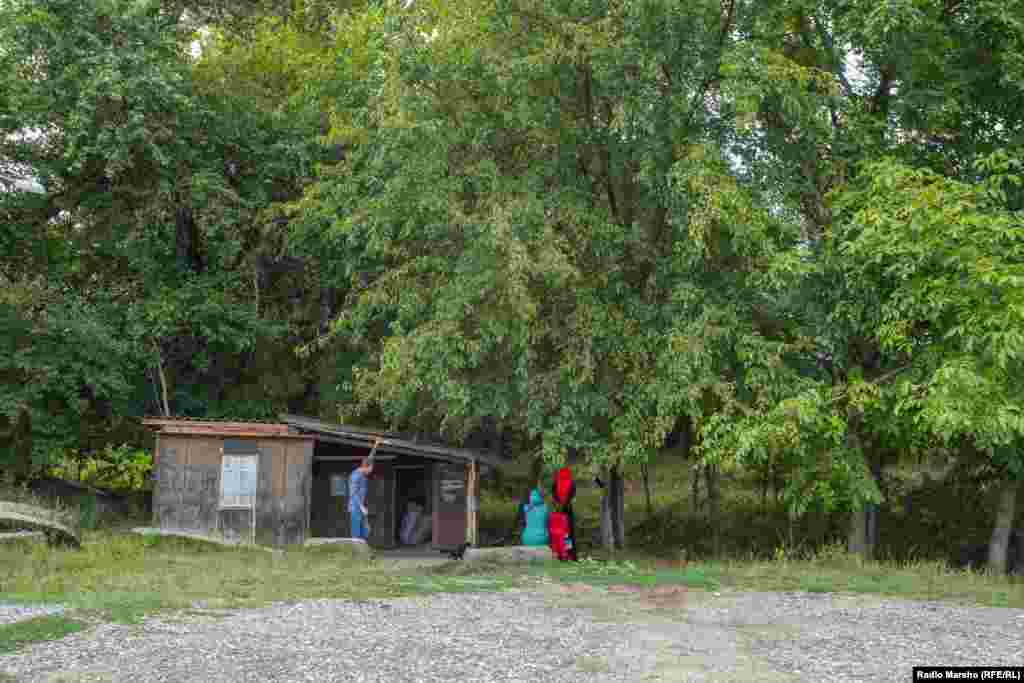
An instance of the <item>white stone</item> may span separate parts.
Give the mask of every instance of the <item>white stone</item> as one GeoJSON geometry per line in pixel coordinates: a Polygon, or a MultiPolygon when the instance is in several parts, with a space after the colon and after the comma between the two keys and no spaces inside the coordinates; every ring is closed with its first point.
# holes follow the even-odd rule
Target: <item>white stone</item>
{"type": "Polygon", "coordinates": [[[518,563],[554,560],[554,556],[549,546],[503,546],[501,547],[471,548],[467,549],[463,557],[464,561],[489,561],[503,563],[518,563]]]}

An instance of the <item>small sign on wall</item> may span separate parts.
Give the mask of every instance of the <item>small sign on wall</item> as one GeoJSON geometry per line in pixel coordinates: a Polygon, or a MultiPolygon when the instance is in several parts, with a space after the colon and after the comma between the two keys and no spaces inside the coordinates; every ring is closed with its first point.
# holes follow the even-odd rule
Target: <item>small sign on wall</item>
{"type": "Polygon", "coordinates": [[[348,477],[342,474],[332,474],[330,480],[331,497],[348,497],[348,477]]]}
{"type": "Polygon", "coordinates": [[[451,505],[458,503],[465,490],[464,469],[460,467],[455,467],[450,466],[441,468],[440,491],[440,495],[442,503],[451,505]]]}
{"type": "Polygon", "coordinates": [[[257,485],[258,456],[237,456],[223,455],[221,479],[221,507],[251,507],[255,501],[257,485]]]}

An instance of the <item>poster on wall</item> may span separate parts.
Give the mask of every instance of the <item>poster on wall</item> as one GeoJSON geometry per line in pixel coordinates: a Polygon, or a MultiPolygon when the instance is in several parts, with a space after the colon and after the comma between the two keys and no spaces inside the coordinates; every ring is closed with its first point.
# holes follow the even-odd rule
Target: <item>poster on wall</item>
{"type": "Polygon", "coordinates": [[[444,467],[441,469],[440,490],[440,495],[442,503],[450,505],[458,502],[465,489],[464,469],[460,467],[444,467]]]}
{"type": "Polygon", "coordinates": [[[330,489],[332,497],[348,497],[348,478],[342,474],[332,474],[330,480],[330,489]]]}

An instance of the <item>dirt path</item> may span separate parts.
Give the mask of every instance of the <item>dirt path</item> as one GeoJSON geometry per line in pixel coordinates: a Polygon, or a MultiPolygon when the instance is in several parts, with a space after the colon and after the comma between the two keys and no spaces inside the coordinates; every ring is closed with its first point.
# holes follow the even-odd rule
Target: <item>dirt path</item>
{"type": "Polygon", "coordinates": [[[911,665],[1024,664],[1024,610],[981,608],[836,595],[777,593],[709,593],[668,587],[653,592],[543,583],[528,589],[485,593],[451,593],[404,599],[367,601],[318,600],[218,613],[203,610],[163,614],[137,626],[105,624],[54,643],[42,643],[0,658],[0,671],[24,683],[106,681],[276,681],[351,681],[413,683],[458,681],[488,683],[539,682],[578,683],[716,681],[909,681],[911,665]]]}

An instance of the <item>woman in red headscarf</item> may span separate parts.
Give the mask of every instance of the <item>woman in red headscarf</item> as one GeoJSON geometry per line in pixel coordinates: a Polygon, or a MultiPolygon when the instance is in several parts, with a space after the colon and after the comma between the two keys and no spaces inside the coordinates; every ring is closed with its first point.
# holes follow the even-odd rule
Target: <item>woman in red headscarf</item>
{"type": "Polygon", "coordinates": [[[558,472],[554,480],[552,490],[555,513],[550,516],[551,531],[553,548],[558,552],[561,548],[555,547],[556,542],[555,537],[556,533],[565,539],[564,543],[565,547],[562,553],[564,558],[574,561],[578,559],[577,552],[574,517],[572,502],[575,496],[576,490],[570,467],[563,467],[558,472]],[[567,528],[563,530],[558,526],[565,523],[567,528]]]}

